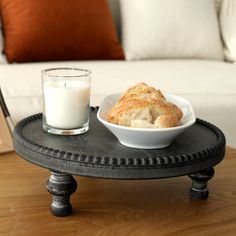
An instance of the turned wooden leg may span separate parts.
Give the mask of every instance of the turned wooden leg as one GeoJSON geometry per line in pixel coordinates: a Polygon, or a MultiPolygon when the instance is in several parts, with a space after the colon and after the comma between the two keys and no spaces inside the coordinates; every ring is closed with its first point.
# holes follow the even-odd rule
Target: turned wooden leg
{"type": "Polygon", "coordinates": [[[212,168],[208,168],[210,169],[205,170],[195,173],[189,175],[189,176],[192,180],[192,186],[189,192],[190,194],[190,198],[194,200],[204,200],[208,198],[209,192],[207,186],[208,181],[214,176],[214,169],[212,168]]]}
{"type": "Polygon", "coordinates": [[[51,211],[53,215],[58,216],[67,216],[71,214],[72,208],[70,202],[70,195],[76,191],[77,185],[75,179],[71,176],[72,175],[53,172],[51,172],[51,175],[47,182],[47,190],[52,194],[52,198],[51,211]]]}

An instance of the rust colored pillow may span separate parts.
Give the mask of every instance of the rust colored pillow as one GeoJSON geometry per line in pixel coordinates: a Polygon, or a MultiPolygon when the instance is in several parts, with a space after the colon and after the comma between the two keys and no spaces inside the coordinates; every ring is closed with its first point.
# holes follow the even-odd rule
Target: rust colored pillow
{"type": "Polygon", "coordinates": [[[107,0],[0,0],[5,37],[4,48],[9,63],[16,62],[51,61],[63,60],[118,59],[124,59],[124,54],[117,37],[113,23],[107,0]]]}

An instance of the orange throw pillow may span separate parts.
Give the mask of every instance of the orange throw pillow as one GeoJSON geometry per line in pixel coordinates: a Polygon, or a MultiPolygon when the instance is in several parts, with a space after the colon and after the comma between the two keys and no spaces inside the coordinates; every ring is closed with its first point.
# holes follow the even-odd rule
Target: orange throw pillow
{"type": "Polygon", "coordinates": [[[3,25],[5,38],[4,47],[8,62],[54,61],[62,60],[77,60],[124,59],[124,54],[117,37],[113,23],[107,0],[0,0],[3,25]]]}

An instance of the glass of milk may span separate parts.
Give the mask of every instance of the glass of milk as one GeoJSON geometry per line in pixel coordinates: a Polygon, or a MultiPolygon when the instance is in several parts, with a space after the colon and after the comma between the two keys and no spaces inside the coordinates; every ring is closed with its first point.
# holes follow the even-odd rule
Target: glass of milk
{"type": "Polygon", "coordinates": [[[70,68],[50,68],[42,71],[43,102],[43,128],[46,132],[54,134],[63,135],[75,135],[85,133],[89,128],[89,120],[90,98],[91,71],[86,69],[70,68]]]}

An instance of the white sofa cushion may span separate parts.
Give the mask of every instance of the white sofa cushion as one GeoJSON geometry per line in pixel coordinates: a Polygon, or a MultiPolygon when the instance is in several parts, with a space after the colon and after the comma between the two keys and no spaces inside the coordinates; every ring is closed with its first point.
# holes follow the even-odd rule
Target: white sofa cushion
{"type": "Polygon", "coordinates": [[[222,33],[222,35],[225,45],[225,55],[227,60],[232,61],[236,61],[236,1],[234,0],[224,0],[222,3],[221,11],[220,16],[220,21],[222,33]]]}
{"type": "Polygon", "coordinates": [[[225,132],[228,144],[236,147],[236,81],[236,65],[229,63],[217,61],[197,60],[149,60],[145,61],[134,61],[130,62],[122,61],[95,61],[48,63],[36,63],[9,65],[0,65],[1,76],[0,77],[0,83],[12,116],[14,122],[18,121],[24,117],[42,111],[41,102],[41,70],[50,67],[67,66],[87,68],[93,70],[91,105],[99,105],[104,97],[110,94],[120,92],[137,83],[142,81],[159,88],[165,93],[170,93],[182,96],[189,100],[193,106],[196,116],[209,121],[217,125],[225,132]]]}
{"type": "Polygon", "coordinates": [[[121,0],[122,32],[122,40],[127,60],[133,60],[159,58],[204,58],[222,60],[223,58],[223,53],[214,0],[128,0],[121,0]]]}
{"type": "MultiPolygon", "coordinates": [[[[119,37],[120,39],[121,37],[121,21],[120,17],[121,19],[120,12],[120,0],[108,0],[109,5],[111,10],[112,17],[116,28],[117,33],[119,37]]],[[[215,6],[217,14],[219,14],[221,6],[222,0],[215,0],[215,6]]]]}

